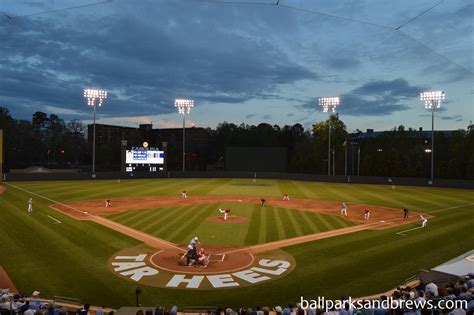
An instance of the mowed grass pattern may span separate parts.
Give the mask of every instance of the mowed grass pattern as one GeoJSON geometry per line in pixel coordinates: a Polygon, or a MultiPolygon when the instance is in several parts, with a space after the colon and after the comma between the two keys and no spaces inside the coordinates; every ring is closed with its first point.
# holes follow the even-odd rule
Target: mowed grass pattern
{"type": "Polygon", "coordinates": [[[311,212],[307,212],[276,207],[242,203],[217,203],[212,204],[198,205],[183,207],[173,207],[157,209],[135,210],[107,216],[106,217],[117,222],[158,237],[179,244],[185,244],[195,235],[199,236],[203,244],[222,245],[251,245],[311,234],[351,226],[355,224],[336,216],[327,215],[311,212]],[[213,223],[208,221],[207,217],[219,215],[218,208],[228,208],[232,209],[231,215],[249,218],[249,222],[234,224],[213,223]]]}
{"type": "MultiPolygon", "coordinates": [[[[179,196],[182,189],[188,190],[189,195],[280,197],[287,192],[292,198],[303,198],[352,202],[399,208],[407,208],[433,214],[426,229],[417,229],[402,237],[395,233],[417,225],[410,224],[379,231],[364,231],[284,248],[296,259],[296,267],[290,275],[279,280],[240,289],[227,289],[218,292],[170,290],[144,286],[140,299],[142,305],[186,306],[199,304],[227,306],[235,308],[259,305],[282,305],[297,302],[301,295],[311,299],[320,296],[336,299],[344,293],[354,297],[379,293],[395,287],[421,269],[429,269],[472,249],[474,242],[474,190],[398,186],[393,191],[390,186],[328,183],[281,180],[257,180],[257,186],[249,179],[133,179],[129,180],[102,180],[31,182],[11,183],[21,189],[6,185],[7,191],[0,195],[0,235],[2,252],[0,262],[21,292],[30,293],[38,289],[44,297],[51,298],[55,295],[76,297],[87,303],[115,307],[135,304],[135,283],[118,278],[107,269],[107,262],[113,254],[125,248],[138,245],[137,241],[92,222],[75,220],[50,208],[51,201],[39,196],[43,196],[59,202],[144,196],[179,196]],[[34,213],[26,213],[28,197],[34,197],[34,213]],[[54,224],[49,215],[61,220],[62,224],[54,224]]],[[[334,217],[323,220],[314,220],[296,211],[286,215],[276,210],[253,211],[249,209],[240,209],[241,213],[252,218],[247,229],[242,228],[235,232],[225,234],[220,241],[225,243],[237,238],[239,243],[262,243],[299,233],[298,227],[305,233],[337,224],[334,217]],[[248,234],[248,230],[271,230],[276,226],[277,233],[248,234]]],[[[191,209],[182,222],[171,225],[166,224],[186,208],[177,207],[174,211],[152,209],[136,227],[152,233],[166,233],[175,241],[190,238],[192,231],[207,239],[212,239],[214,230],[196,222],[191,209]]],[[[141,213],[124,212],[122,219],[132,223],[141,213]]],[[[217,215],[215,206],[201,209],[203,217],[208,213],[217,215]]]]}

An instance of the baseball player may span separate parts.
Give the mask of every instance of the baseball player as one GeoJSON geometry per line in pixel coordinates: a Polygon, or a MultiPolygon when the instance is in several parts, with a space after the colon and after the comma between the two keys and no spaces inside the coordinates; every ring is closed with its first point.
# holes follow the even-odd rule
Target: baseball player
{"type": "Polygon", "coordinates": [[[26,211],[31,212],[33,211],[33,201],[31,197],[30,197],[28,201],[28,210],[26,211]]]}
{"type": "Polygon", "coordinates": [[[107,207],[111,207],[112,205],[111,201],[112,200],[108,199],[106,200],[105,201],[105,205],[106,209],[107,207]]]}
{"type": "Polygon", "coordinates": [[[224,221],[226,221],[229,213],[231,212],[231,210],[226,208],[219,208],[220,213],[224,214],[224,221]]]}
{"type": "Polygon", "coordinates": [[[410,218],[409,217],[409,210],[406,208],[403,209],[404,214],[403,218],[406,219],[410,218]]]}
{"type": "Polygon", "coordinates": [[[261,199],[261,206],[265,206],[266,204],[266,199],[262,198],[261,199]]]}
{"type": "Polygon", "coordinates": [[[183,190],[181,194],[182,199],[183,198],[187,198],[187,191],[185,190],[183,190]]]}
{"type": "Polygon", "coordinates": [[[285,200],[289,201],[290,199],[288,194],[284,194],[283,199],[284,200],[285,200]]]}
{"type": "Polygon", "coordinates": [[[366,207],[364,210],[364,220],[368,221],[370,217],[370,209],[369,211],[366,207]]]}
{"type": "Polygon", "coordinates": [[[196,249],[198,244],[200,244],[197,236],[195,237],[190,241],[188,245],[188,249],[196,249]]]}
{"type": "Polygon", "coordinates": [[[425,228],[428,221],[429,220],[422,215],[420,215],[421,225],[422,228],[425,228]]]}
{"type": "Polygon", "coordinates": [[[347,217],[347,210],[348,208],[346,204],[344,203],[342,203],[341,208],[341,210],[340,215],[343,216],[343,215],[347,217]]]}

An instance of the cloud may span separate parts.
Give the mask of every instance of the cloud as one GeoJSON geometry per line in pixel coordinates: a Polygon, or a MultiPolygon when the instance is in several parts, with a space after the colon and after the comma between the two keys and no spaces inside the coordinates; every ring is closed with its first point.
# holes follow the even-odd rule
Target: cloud
{"type": "Polygon", "coordinates": [[[68,110],[87,111],[81,94],[82,88],[89,86],[110,89],[109,98],[100,113],[104,116],[138,116],[144,112],[151,112],[160,114],[173,112],[172,99],[177,96],[193,98],[200,103],[241,103],[253,99],[276,98],[280,85],[291,84],[303,80],[319,80],[319,75],[299,64],[284,51],[269,40],[248,38],[242,29],[229,29],[211,26],[215,11],[199,6],[205,16],[209,16],[209,23],[196,20],[196,14],[185,5],[163,3],[162,10],[154,11],[158,17],[145,12],[143,18],[119,12],[104,19],[93,20],[94,15],[90,17],[82,16],[84,20],[66,19],[59,22],[54,19],[23,19],[0,26],[3,56],[0,60],[2,71],[0,78],[0,97],[22,98],[26,102],[49,105],[68,110]],[[168,23],[170,16],[181,16],[179,24],[168,23]]]}
{"type": "MultiPolygon", "coordinates": [[[[152,121],[155,128],[157,127],[162,128],[182,128],[182,124],[175,122],[164,120],[156,119],[152,121]]],[[[186,127],[197,127],[197,124],[192,120],[186,120],[186,127]]]]}
{"type": "Polygon", "coordinates": [[[287,117],[292,117],[296,114],[292,113],[289,113],[288,112],[287,117]]]}
{"type": "Polygon", "coordinates": [[[461,115],[453,115],[451,116],[441,116],[440,119],[445,120],[455,120],[457,122],[463,121],[463,116],[461,115]]]}
{"type": "Polygon", "coordinates": [[[117,117],[109,118],[109,120],[116,122],[129,123],[144,124],[148,124],[152,123],[151,119],[145,116],[140,116],[142,117],[117,117]]]}
{"type": "MultiPolygon", "coordinates": [[[[353,116],[382,116],[391,114],[395,112],[404,111],[412,108],[406,104],[407,101],[418,97],[419,93],[426,88],[419,86],[411,86],[405,79],[399,78],[392,80],[377,80],[371,81],[340,96],[340,106],[338,106],[337,111],[344,115],[353,116]]],[[[316,98],[296,105],[297,109],[314,112],[315,107],[318,102],[316,98]]]]}
{"type": "Polygon", "coordinates": [[[249,114],[244,117],[247,119],[249,119],[254,117],[258,115],[256,114],[249,114]]]}
{"type": "Polygon", "coordinates": [[[341,96],[341,105],[338,110],[344,115],[359,116],[382,116],[410,109],[411,107],[407,105],[407,101],[418,97],[419,93],[426,88],[419,86],[411,86],[405,79],[399,78],[391,81],[379,80],[371,81],[341,96]]]}
{"type": "Polygon", "coordinates": [[[272,119],[272,116],[267,114],[262,117],[265,121],[266,120],[272,119]]]}

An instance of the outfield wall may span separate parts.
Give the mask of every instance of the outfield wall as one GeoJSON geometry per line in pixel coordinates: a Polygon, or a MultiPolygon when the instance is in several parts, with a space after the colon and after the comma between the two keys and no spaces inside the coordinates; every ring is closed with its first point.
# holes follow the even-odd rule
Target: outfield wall
{"type": "MultiPolygon", "coordinates": [[[[474,181],[468,180],[442,179],[435,179],[431,185],[429,179],[419,178],[399,178],[356,176],[332,176],[309,174],[287,173],[261,172],[236,172],[228,171],[198,172],[190,171],[185,173],[172,171],[173,172],[141,173],[101,172],[96,174],[95,179],[124,179],[165,178],[245,178],[252,179],[256,177],[258,179],[280,179],[297,180],[321,182],[347,183],[368,184],[375,184],[396,185],[438,187],[470,189],[474,189],[474,181]]],[[[5,181],[38,181],[61,180],[87,180],[94,179],[91,173],[5,173],[5,181]]]]}

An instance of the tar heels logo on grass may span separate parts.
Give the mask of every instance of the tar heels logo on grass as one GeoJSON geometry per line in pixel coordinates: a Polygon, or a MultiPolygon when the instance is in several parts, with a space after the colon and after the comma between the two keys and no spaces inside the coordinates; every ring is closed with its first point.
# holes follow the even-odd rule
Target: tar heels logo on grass
{"type": "MultiPolygon", "coordinates": [[[[230,262],[227,269],[225,265],[220,265],[221,272],[217,272],[210,269],[190,267],[184,266],[175,268],[176,270],[161,267],[156,264],[152,258],[158,253],[151,253],[147,251],[143,251],[130,255],[116,254],[110,259],[109,264],[110,269],[117,275],[130,281],[163,288],[213,290],[218,289],[243,287],[277,279],[286,275],[294,268],[294,261],[290,255],[286,254],[282,254],[282,251],[269,253],[268,257],[262,256],[258,257],[252,256],[252,263],[241,266],[236,266],[234,261],[230,262]]],[[[218,264],[223,264],[223,261],[218,264]]]]}

